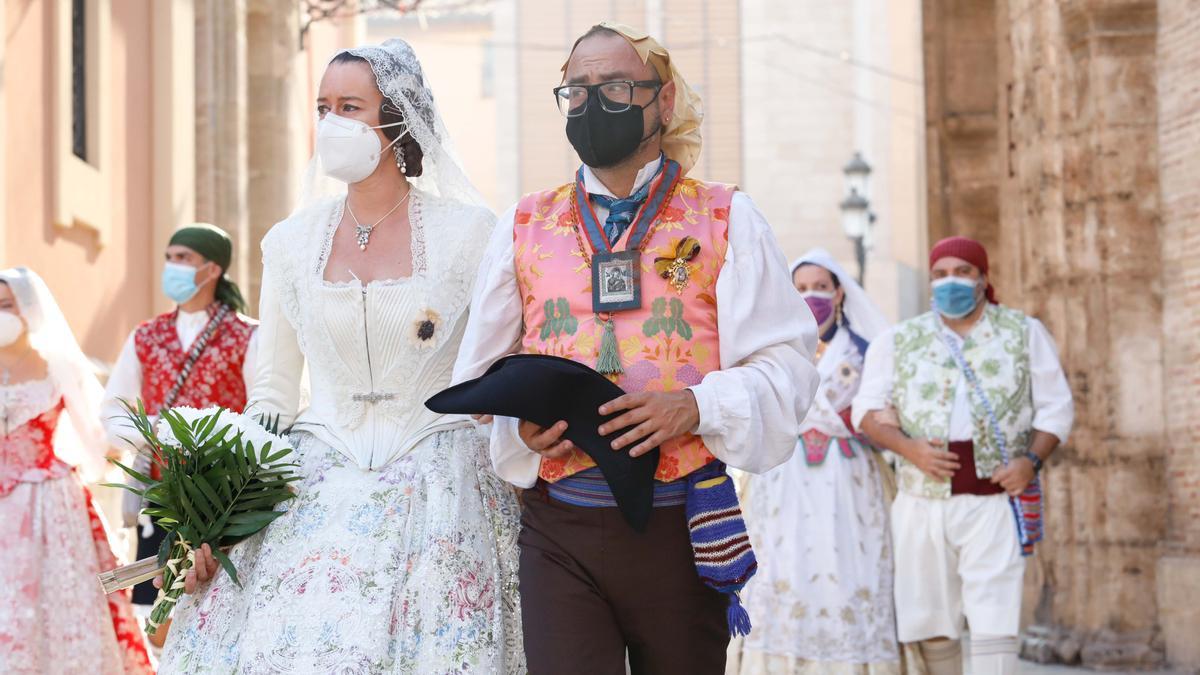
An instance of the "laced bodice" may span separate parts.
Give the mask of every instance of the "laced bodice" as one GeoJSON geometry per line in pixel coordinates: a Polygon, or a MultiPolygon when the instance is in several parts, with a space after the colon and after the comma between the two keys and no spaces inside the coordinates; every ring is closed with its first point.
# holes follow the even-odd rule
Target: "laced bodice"
{"type": "Polygon", "coordinates": [[[18,483],[39,482],[67,475],[71,467],[55,456],[53,439],[63,407],[62,396],[52,379],[46,378],[0,387],[0,406],[3,406],[0,423],[0,497],[7,496],[18,483]]]}
{"type": "Polygon", "coordinates": [[[344,197],[328,200],[300,212],[275,227],[264,240],[264,292],[260,363],[250,407],[291,420],[297,398],[277,390],[294,386],[300,363],[307,362],[311,385],[311,405],[294,419],[297,427],[310,430],[366,468],[378,468],[400,456],[428,434],[457,422],[429,412],[422,403],[430,396],[448,385],[465,324],[472,285],[493,218],[483,209],[439,199],[414,191],[409,209],[413,247],[413,276],[399,280],[331,282],[324,279],[334,233],[342,216],[344,197]],[[436,241],[426,243],[426,232],[435,233],[436,241]]]}

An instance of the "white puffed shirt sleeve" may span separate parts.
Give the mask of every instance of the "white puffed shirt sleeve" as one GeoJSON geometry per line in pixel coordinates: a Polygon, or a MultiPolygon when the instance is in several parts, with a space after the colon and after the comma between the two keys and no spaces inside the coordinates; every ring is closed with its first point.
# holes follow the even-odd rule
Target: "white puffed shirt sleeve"
{"type": "Polygon", "coordinates": [[[126,412],[122,400],[134,404],[142,395],[142,368],[136,353],[134,336],[131,332],[124,345],[108,377],[100,409],[101,419],[108,443],[121,451],[128,451],[132,449],[128,441],[133,441],[139,449],[145,445],[140,436],[126,416],[126,412]]]}
{"type": "Polygon", "coordinates": [[[1027,316],[1031,384],[1034,412],[1033,429],[1052,434],[1062,443],[1066,442],[1073,424],[1074,416],[1073,397],[1059,358],[1054,340],[1040,320],[1027,316]]]}
{"type": "Polygon", "coordinates": [[[259,325],[252,339],[253,353],[248,349],[245,367],[253,366],[253,376],[249,381],[247,413],[253,415],[278,416],[280,429],[289,427],[295,421],[299,408],[304,357],[299,346],[297,332],[285,316],[274,274],[263,273],[260,295],[259,325]]]}
{"type": "MultiPolygon", "coordinates": [[[[497,360],[517,351],[523,324],[521,297],[515,274],[513,234],[515,206],[498,219],[481,262],[470,305],[468,322],[451,381],[457,383],[480,376],[497,360]]],[[[518,419],[497,416],[491,425],[490,452],[494,469],[501,478],[519,487],[530,488],[536,483],[541,458],[524,444],[518,433],[518,419]]]]}
{"type": "Polygon", "coordinates": [[[894,373],[894,327],[880,335],[870,343],[866,352],[858,390],[852,402],[851,422],[855,430],[861,432],[861,424],[867,413],[876,410],[884,410],[891,402],[894,373]]]}
{"type": "Polygon", "coordinates": [[[760,474],[786,461],[794,451],[799,428],[815,396],[820,379],[812,358],[817,344],[817,326],[807,305],[793,287],[786,260],[765,218],[747,195],[738,191],[731,201],[728,250],[716,286],[721,369],[707,374],[700,384],[690,388],[696,397],[700,418],[696,431],[714,456],[731,467],[760,474]]]}

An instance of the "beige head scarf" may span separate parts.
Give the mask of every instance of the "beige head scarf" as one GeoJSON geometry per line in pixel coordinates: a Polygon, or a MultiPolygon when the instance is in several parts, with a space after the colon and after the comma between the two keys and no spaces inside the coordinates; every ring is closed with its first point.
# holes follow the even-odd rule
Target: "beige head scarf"
{"type": "MultiPolygon", "coordinates": [[[[679,163],[684,174],[688,173],[698,160],[702,143],[700,127],[703,117],[702,100],[687,84],[673,63],[667,50],[656,40],[644,32],[623,24],[605,21],[597,25],[615,32],[625,38],[638,53],[643,62],[653,66],[662,82],[674,82],[676,91],[674,110],[663,136],[663,150],[667,157],[679,163]]],[[[562,70],[566,71],[567,63],[563,63],[562,70]]]]}

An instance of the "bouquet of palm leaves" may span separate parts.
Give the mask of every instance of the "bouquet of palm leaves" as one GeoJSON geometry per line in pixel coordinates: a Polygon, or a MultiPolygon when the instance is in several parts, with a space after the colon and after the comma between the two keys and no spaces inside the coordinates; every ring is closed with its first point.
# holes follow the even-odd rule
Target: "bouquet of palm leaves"
{"type": "Polygon", "coordinates": [[[155,519],[167,534],[156,556],[99,575],[106,592],[120,590],[162,573],[162,584],[146,628],[151,635],[168,617],[184,591],[185,575],[195,562],[195,550],[206,542],[223,569],[240,585],[236,569],[222,548],[231,546],[261,530],[284,512],[276,507],[295,497],[288,484],[300,478],[292,471],[296,464],[284,461],[293,449],[277,432],[278,418],[263,423],[219,407],[203,409],[181,407],[161,410],[156,424],[150,421],[140,400],[135,407],[124,404],[133,427],[146,442],[145,454],[162,478],[157,480],[119,462],[114,463],[144,486],[109,484],[139,494],[144,500],[143,513],[155,519]]]}

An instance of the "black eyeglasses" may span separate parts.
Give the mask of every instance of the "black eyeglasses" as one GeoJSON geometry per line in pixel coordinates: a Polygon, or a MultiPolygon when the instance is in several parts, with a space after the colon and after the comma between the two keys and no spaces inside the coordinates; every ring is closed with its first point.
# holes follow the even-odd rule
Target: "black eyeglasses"
{"type": "Polygon", "coordinates": [[[633,104],[633,92],[636,87],[655,89],[654,101],[663,85],[659,81],[643,81],[621,80],[588,85],[563,85],[553,89],[559,110],[567,118],[582,116],[586,111],[592,91],[596,91],[602,108],[608,113],[619,113],[630,109],[633,104]]]}

